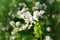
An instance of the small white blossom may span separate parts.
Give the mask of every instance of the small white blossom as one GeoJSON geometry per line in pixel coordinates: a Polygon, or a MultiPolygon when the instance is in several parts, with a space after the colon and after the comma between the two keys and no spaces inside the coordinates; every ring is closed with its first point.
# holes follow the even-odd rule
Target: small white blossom
{"type": "Polygon", "coordinates": [[[52,15],[53,20],[56,16],[55,13],[54,15],[52,15]]]}
{"type": "Polygon", "coordinates": [[[19,31],[25,30],[28,26],[28,24],[24,24],[26,25],[22,25],[19,29],[19,31]]]}
{"type": "Polygon", "coordinates": [[[24,7],[21,11],[22,13],[28,10],[29,9],[24,7]]]}
{"type": "MultiPolygon", "coordinates": [[[[15,22],[12,22],[12,23],[10,22],[11,25],[14,25],[15,24],[17,26],[21,25],[21,27],[18,29],[17,30],[22,31],[22,30],[25,30],[27,27],[29,30],[32,27],[32,23],[34,23],[35,25],[36,21],[38,21],[38,18],[43,15],[45,12],[44,10],[36,11],[33,12],[33,15],[28,11],[28,8],[24,7],[22,9],[17,11],[17,15],[15,15],[15,16],[17,16],[18,18],[21,18],[24,19],[24,20],[26,24],[22,25],[20,24],[20,22],[16,22],[16,23],[15,22]],[[29,23],[31,23],[30,25],[29,23]]],[[[36,9],[39,9],[40,8],[40,2],[37,2],[35,4],[36,9]]],[[[17,31],[15,31],[16,29],[15,29],[11,32],[11,34],[15,34],[17,31]]],[[[24,3],[21,3],[19,4],[21,6],[21,5],[25,5],[24,3]]],[[[14,16],[14,15],[13,16],[14,16]]]]}
{"type": "Polygon", "coordinates": [[[34,10],[38,9],[38,7],[32,7],[32,10],[34,10]]]}
{"type": "Polygon", "coordinates": [[[18,32],[18,28],[14,28],[12,32],[10,33],[13,35],[18,32]]]}
{"type": "Polygon", "coordinates": [[[52,28],[48,27],[47,26],[46,31],[50,32],[52,30],[50,29],[52,28]]]}
{"type": "Polygon", "coordinates": [[[34,11],[33,15],[33,19],[37,21],[38,21],[38,17],[40,16],[39,13],[40,15],[39,11],[34,11]]]}
{"type": "Polygon", "coordinates": [[[11,21],[9,22],[12,27],[15,23],[14,21],[13,21],[11,21]]]}
{"type": "Polygon", "coordinates": [[[40,2],[36,2],[35,5],[35,6],[39,6],[40,4],[40,2]]]}
{"type": "Polygon", "coordinates": [[[24,18],[25,22],[31,22],[33,20],[32,17],[31,13],[28,11],[24,13],[26,14],[25,15],[24,18]]]}
{"type": "Polygon", "coordinates": [[[18,14],[19,18],[23,18],[23,20],[25,16],[25,12],[29,9],[28,8],[24,8],[21,10],[17,11],[17,16],[18,14]]]}
{"type": "Polygon", "coordinates": [[[32,22],[28,27],[29,30],[32,26],[32,22]]]}
{"type": "Polygon", "coordinates": [[[49,36],[45,36],[45,40],[54,40],[49,36]]]}
{"type": "Polygon", "coordinates": [[[16,22],[16,26],[19,26],[20,24],[20,22],[16,22]]]}
{"type": "Polygon", "coordinates": [[[44,10],[40,10],[40,15],[42,15],[46,12],[44,10]]]}
{"type": "Polygon", "coordinates": [[[19,7],[20,6],[26,7],[26,4],[24,3],[19,3],[19,7]]]}
{"type": "Polygon", "coordinates": [[[10,36],[10,40],[15,40],[15,36],[10,36]]]}
{"type": "Polygon", "coordinates": [[[17,13],[19,15],[23,13],[29,9],[24,7],[22,10],[18,10],[17,13]]]}
{"type": "Polygon", "coordinates": [[[44,8],[45,10],[47,7],[48,6],[44,3],[42,4],[44,8]]]}
{"type": "Polygon", "coordinates": [[[31,22],[32,20],[32,16],[30,12],[29,11],[25,11],[27,12],[21,13],[19,15],[20,17],[26,21],[24,22],[31,22]]]}
{"type": "Polygon", "coordinates": [[[36,2],[35,5],[35,9],[42,9],[42,4],[39,3],[41,2],[36,2]]]}
{"type": "Polygon", "coordinates": [[[20,15],[21,11],[19,9],[17,12],[17,15],[20,15]]]}

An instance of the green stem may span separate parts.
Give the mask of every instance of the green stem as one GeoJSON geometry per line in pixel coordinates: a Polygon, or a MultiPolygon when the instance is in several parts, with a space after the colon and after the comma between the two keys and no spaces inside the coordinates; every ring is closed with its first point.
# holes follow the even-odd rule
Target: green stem
{"type": "Polygon", "coordinates": [[[42,40],[42,36],[41,35],[40,40],[42,40]]]}

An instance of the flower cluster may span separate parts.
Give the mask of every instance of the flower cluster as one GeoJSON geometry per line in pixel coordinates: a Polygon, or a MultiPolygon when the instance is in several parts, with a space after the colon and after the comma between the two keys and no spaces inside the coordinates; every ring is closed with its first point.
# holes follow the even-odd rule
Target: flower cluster
{"type": "MultiPolygon", "coordinates": [[[[37,21],[40,21],[37,19],[40,17],[46,12],[43,10],[38,11],[38,10],[34,10],[33,13],[32,13],[29,11],[29,8],[25,6],[25,7],[22,8],[21,10],[17,10],[16,15],[14,17],[17,17],[18,19],[23,19],[25,21],[25,24],[21,24],[20,21],[17,22],[11,21],[9,22],[11,26],[13,26],[14,29],[13,29],[13,31],[11,32],[12,35],[15,34],[16,32],[21,31],[26,29],[30,29],[33,26],[33,24],[35,24],[37,21]],[[17,30],[17,31],[16,31],[17,30]]],[[[41,6],[39,6],[40,5],[38,1],[35,5],[37,6],[37,8],[41,6]],[[38,4],[38,5],[37,4],[38,4]]],[[[19,5],[24,5],[19,3],[19,5]]],[[[24,4],[25,5],[25,4],[24,4]]]]}

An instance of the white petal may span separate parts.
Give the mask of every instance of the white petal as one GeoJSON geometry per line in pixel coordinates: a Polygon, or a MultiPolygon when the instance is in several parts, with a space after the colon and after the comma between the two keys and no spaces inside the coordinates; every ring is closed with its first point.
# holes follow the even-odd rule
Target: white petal
{"type": "Polygon", "coordinates": [[[41,15],[45,13],[45,11],[44,10],[40,10],[40,13],[41,15]]]}
{"type": "Polygon", "coordinates": [[[19,26],[20,24],[20,22],[16,22],[16,26],[19,26]]]}
{"type": "Polygon", "coordinates": [[[15,23],[14,21],[13,21],[11,21],[9,22],[12,27],[15,23]]]}
{"type": "Polygon", "coordinates": [[[52,30],[50,29],[52,28],[48,27],[47,26],[46,31],[50,32],[52,30]]]}
{"type": "Polygon", "coordinates": [[[49,36],[45,36],[45,40],[51,40],[53,39],[49,36]]]}

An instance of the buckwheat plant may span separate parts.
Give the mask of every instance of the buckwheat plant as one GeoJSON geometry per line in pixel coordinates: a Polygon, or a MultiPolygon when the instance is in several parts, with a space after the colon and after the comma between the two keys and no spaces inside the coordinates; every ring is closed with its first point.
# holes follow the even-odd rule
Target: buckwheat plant
{"type": "MultiPolygon", "coordinates": [[[[33,29],[34,31],[30,33],[34,35],[34,38],[30,40],[36,40],[34,39],[39,38],[42,40],[42,38],[41,38],[43,33],[42,28],[42,27],[44,24],[44,22],[42,21],[40,21],[40,17],[42,19],[43,17],[44,19],[43,14],[46,12],[44,11],[46,8],[48,7],[43,3],[44,4],[40,4],[40,2],[36,1],[38,2],[33,2],[34,5],[31,7],[31,12],[30,9],[25,3],[19,3],[17,8],[17,5],[14,7],[18,9],[14,9],[16,10],[14,11],[11,9],[8,15],[13,19],[9,22],[13,29],[11,32],[11,34],[12,38],[9,39],[14,40],[15,40],[15,37],[16,33],[24,31],[27,31],[33,29]],[[43,9],[41,8],[44,7],[44,10],[43,9]],[[32,13],[32,11],[33,11],[33,12],[32,13]]],[[[31,3],[31,5],[32,5],[32,4],[31,3]]],[[[38,40],[39,39],[37,39],[37,40],[38,40]]]]}

